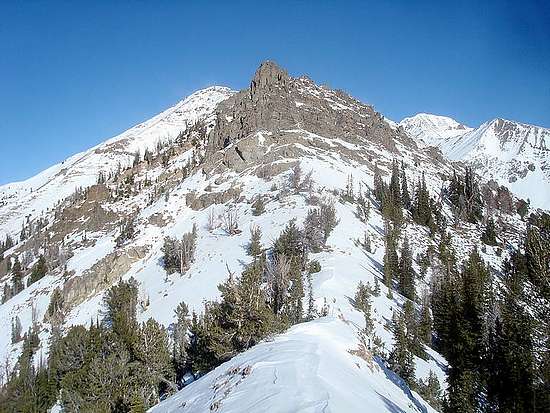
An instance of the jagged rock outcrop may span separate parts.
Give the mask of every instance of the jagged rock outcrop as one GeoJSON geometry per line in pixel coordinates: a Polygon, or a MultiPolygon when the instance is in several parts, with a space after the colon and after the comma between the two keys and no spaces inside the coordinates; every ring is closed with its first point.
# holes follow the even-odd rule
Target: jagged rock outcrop
{"type": "Polygon", "coordinates": [[[239,170],[261,161],[265,153],[265,148],[258,144],[257,139],[249,139],[253,133],[265,132],[262,142],[266,147],[273,143],[277,144],[282,139],[287,143],[285,134],[290,131],[303,130],[331,139],[341,139],[351,143],[357,143],[366,139],[396,152],[395,140],[406,141],[408,145],[416,145],[400,130],[393,129],[371,106],[363,104],[342,91],[335,91],[317,85],[306,77],[293,78],[273,62],[263,62],[257,70],[248,89],[240,92],[218,105],[216,123],[209,136],[208,143],[209,162],[211,166],[221,162],[228,167],[239,170]]]}
{"type": "Polygon", "coordinates": [[[103,258],[86,271],[81,276],[73,277],[66,281],[63,287],[63,293],[64,301],[69,309],[81,303],[88,298],[108,288],[120,279],[131,267],[137,261],[144,258],[149,249],[144,246],[137,246],[124,250],[117,250],[103,258]]]}

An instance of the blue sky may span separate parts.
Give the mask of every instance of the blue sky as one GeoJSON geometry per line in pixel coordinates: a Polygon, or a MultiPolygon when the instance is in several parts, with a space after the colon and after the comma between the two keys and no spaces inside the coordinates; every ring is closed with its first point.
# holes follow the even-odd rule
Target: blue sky
{"type": "Polygon", "coordinates": [[[442,113],[474,127],[497,116],[550,127],[550,8],[549,1],[447,2],[292,1],[265,2],[99,1],[0,2],[0,139],[3,155],[0,161],[0,183],[24,179],[77,152],[88,148],[154,115],[197,89],[218,83],[237,89],[246,87],[258,64],[265,59],[275,60],[293,75],[307,74],[317,82],[345,90],[395,120],[420,112],[442,113]]]}

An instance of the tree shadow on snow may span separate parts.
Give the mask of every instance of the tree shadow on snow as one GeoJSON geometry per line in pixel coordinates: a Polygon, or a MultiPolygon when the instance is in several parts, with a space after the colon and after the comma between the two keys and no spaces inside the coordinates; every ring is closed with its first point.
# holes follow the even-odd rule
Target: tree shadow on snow
{"type": "MultiPolygon", "coordinates": [[[[384,372],[387,379],[391,381],[399,387],[420,412],[427,413],[427,408],[418,401],[414,396],[411,391],[409,387],[402,378],[401,378],[394,372],[388,368],[386,366],[383,360],[378,357],[374,357],[374,359],[379,366],[384,372]]],[[[391,412],[403,412],[403,410],[397,406],[392,402],[383,396],[378,393],[381,398],[388,407],[391,412]]]]}

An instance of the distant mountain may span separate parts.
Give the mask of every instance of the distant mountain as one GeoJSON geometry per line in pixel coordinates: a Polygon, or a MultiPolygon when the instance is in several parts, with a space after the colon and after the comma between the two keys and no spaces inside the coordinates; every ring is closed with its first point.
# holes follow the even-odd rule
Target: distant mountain
{"type": "Polygon", "coordinates": [[[426,146],[437,146],[443,141],[460,136],[473,129],[466,126],[448,117],[424,113],[420,113],[412,117],[405,118],[399,123],[408,135],[426,146]]]}
{"type": "Polygon", "coordinates": [[[419,114],[415,116],[403,119],[399,124],[409,136],[424,146],[437,146],[449,160],[462,161],[473,166],[483,178],[496,180],[499,184],[508,186],[514,193],[530,201],[532,205],[539,208],[550,209],[550,129],[535,126],[498,118],[483,124],[475,130],[447,117],[424,114],[419,114]]]}

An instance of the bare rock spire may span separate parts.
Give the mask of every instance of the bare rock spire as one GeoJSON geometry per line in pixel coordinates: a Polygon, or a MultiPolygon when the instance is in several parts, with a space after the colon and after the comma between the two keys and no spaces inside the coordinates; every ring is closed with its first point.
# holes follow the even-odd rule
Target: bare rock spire
{"type": "Polygon", "coordinates": [[[289,81],[289,76],[287,72],[272,61],[265,61],[258,68],[250,85],[250,92],[252,98],[260,92],[263,91],[270,91],[276,88],[280,88],[287,89],[289,81]]]}

